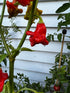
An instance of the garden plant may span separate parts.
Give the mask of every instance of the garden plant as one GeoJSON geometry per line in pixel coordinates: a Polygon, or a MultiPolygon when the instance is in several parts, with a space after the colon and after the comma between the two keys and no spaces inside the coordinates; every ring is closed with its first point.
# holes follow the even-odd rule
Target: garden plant
{"type": "MultiPolygon", "coordinates": [[[[40,10],[37,8],[38,0],[14,0],[11,2],[4,0],[3,5],[1,17],[0,22],[0,31],[1,39],[4,45],[6,52],[5,54],[1,53],[3,54],[0,54],[0,63],[1,61],[5,61],[4,59],[7,57],[9,60],[9,78],[7,73],[3,73],[2,70],[2,68],[0,68],[0,74],[1,72],[0,81],[0,92],[4,91],[3,92],[11,93],[15,93],[14,86],[14,80],[13,82],[14,74],[14,65],[15,59],[18,54],[20,54],[21,51],[33,51],[27,48],[21,46],[24,44],[27,34],[28,35],[30,35],[29,41],[30,39],[31,46],[35,46],[33,45],[38,44],[40,43],[44,45],[48,45],[49,42],[47,41],[46,36],[46,27],[40,15],[42,14],[42,10],[40,10]],[[23,9],[19,9],[18,6],[20,5],[24,7],[24,6],[28,6],[26,14],[24,18],[28,20],[28,23],[26,29],[20,42],[18,45],[19,46],[15,49],[11,44],[8,44],[6,39],[8,38],[6,37],[5,38],[5,33],[6,35],[6,36],[8,35],[8,31],[6,29],[6,32],[3,25],[2,25],[4,14],[5,9],[5,5],[7,5],[7,9],[9,14],[8,18],[16,17],[18,14],[23,12],[23,9]],[[37,26],[35,32],[33,32],[29,31],[29,30],[31,26],[34,22],[35,18],[36,19],[39,18],[39,23],[38,21],[37,26]],[[4,81],[7,79],[9,79],[7,83],[4,86],[4,81]]],[[[20,90],[16,93],[18,93],[22,90],[27,90],[32,91],[36,93],[37,93],[36,91],[28,88],[24,88],[20,90]]]]}
{"type": "MultiPolygon", "coordinates": [[[[45,86],[43,87],[39,84],[41,83],[32,83],[31,85],[29,79],[22,74],[17,73],[19,74],[16,76],[14,76],[14,64],[16,56],[20,54],[21,51],[34,51],[28,48],[22,46],[24,43],[26,39],[27,35],[30,35],[29,40],[32,47],[40,43],[45,46],[46,44],[47,46],[52,39],[54,42],[54,37],[55,36],[53,35],[58,35],[57,36],[58,40],[63,42],[64,44],[64,38],[63,41],[61,37],[63,36],[63,38],[65,37],[67,25],[68,27],[70,24],[70,13],[62,14],[59,15],[58,19],[62,18],[62,19],[58,24],[58,30],[60,30],[63,25],[64,27],[63,34],[58,34],[51,35],[53,34],[49,34],[46,38],[46,27],[43,21],[41,16],[42,12],[43,11],[37,8],[38,0],[14,0],[11,2],[4,0],[3,5],[0,21],[0,37],[1,47],[2,51],[0,51],[0,62],[2,62],[2,60],[5,64],[5,66],[7,62],[6,57],[9,61],[9,76],[7,73],[3,73],[2,68],[0,68],[0,92],[3,93],[24,93],[25,90],[29,91],[29,93],[45,93],[50,90],[50,87],[53,83],[54,85],[54,93],[70,93],[70,88],[69,90],[70,84],[70,55],[68,54],[64,54],[62,53],[63,47],[63,43],[61,49],[62,49],[60,54],[56,55],[55,62],[55,66],[50,71],[51,74],[52,72],[52,78],[50,78],[46,77],[45,84],[45,86]],[[7,4],[7,10],[9,15],[8,18],[18,17],[17,16],[18,14],[23,12],[23,9],[19,9],[18,6],[20,5],[24,7],[25,6],[27,6],[27,10],[25,15],[24,18],[24,19],[28,20],[27,26],[21,40],[16,49],[12,46],[9,39],[8,38],[10,37],[8,29],[4,26],[2,24],[4,16],[5,7],[7,4]],[[34,22],[35,19],[39,19],[39,22],[37,23],[36,30],[34,32],[30,31],[29,30],[31,26],[34,22]],[[19,79],[19,80],[24,82],[23,83],[24,86],[19,86],[22,84],[14,82],[14,78],[19,79]],[[68,85],[66,89],[64,88],[63,83],[67,83],[68,85]],[[63,90],[65,92],[60,92],[63,90]],[[19,77],[19,78],[17,77],[18,75],[19,77]],[[66,63],[67,65],[64,64],[66,63]],[[6,82],[4,81],[7,80],[6,82]]],[[[63,12],[69,8],[70,8],[70,2],[62,5],[56,12],[57,13],[63,12]]],[[[70,49],[70,43],[67,43],[67,48],[70,49]]],[[[14,27],[15,27],[17,31],[18,29],[14,23],[14,27]]],[[[70,36],[67,37],[70,38],[70,36]]]]}

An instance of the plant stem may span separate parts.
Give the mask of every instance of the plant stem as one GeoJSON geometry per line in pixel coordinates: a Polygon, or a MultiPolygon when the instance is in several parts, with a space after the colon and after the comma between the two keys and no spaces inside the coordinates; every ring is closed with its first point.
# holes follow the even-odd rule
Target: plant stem
{"type": "MultiPolygon", "coordinates": [[[[1,26],[2,26],[3,18],[4,17],[5,5],[6,4],[6,0],[4,0],[4,2],[3,2],[3,8],[2,9],[1,19],[0,19],[0,33],[1,33],[1,38],[2,38],[4,46],[6,50],[8,55],[10,56],[12,56],[10,55],[11,54],[10,52],[7,44],[3,32],[1,31],[1,26]]],[[[9,60],[10,62],[9,63],[11,64],[9,66],[10,66],[9,68],[11,68],[9,69],[10,70],[10,78],[9,78],[9,81],[10,83],[9,84],[10,84],[10,93],[12,93],[12,90],[13,90],[13,71],[14,71],[14,61],[13,60],[11,61],[11,60],[9,60]],[[13,61],[13,62],[12,62],[13,61]]]]}
{"type": "MultiPolygon", "coordinates": [[[[26,38],[26,31],[30,29],[32,23],[32,19],[34,14],[34,11],[37,5],[36,2],[37,4],[38,0],[34,0],[33,3],[33,4],[30,17],[25,31],[23,36],[17,48],[17,51],[18,49],[19,51],[22,46],[26,38]]],[[[9,68],[9,72],[10,78],[9,79],[10,89],[10,93],[13,93],[14,89],[13,85],[14,87],[13,83],[13,79],[14,69],[14,61],[16,56],[16,52],[15,51],[14,55],[10,56],[9,61],[10,59],[9,68]],[[13,58],[14,56],[14,60],[13,58]]]]}
{"type": "MultiPolygon", "coordinates": [[[[10,52],[7,44],[3,33],[1,30],[1,28],[3,20],[5,8],[6,0],[4,0],[3,4],[2,15],[1,13],[0,25],[0,29],[1,37],[3,41],[3,43],[8,55],[11,57],[10,53],[11,54],[10,52]]],[[[13,78],[14,66],[14,60],[11,60],[10,58],[9,62],[10,60],[9,64],[10,62],[9,69],[10,76],[9,80],[10,84],[9,82],[10,86],[10,93],[12,93],[13,89],[13,78]]]]}
{"type": "Polygon", "coordinates": [[[4,0],[3,5],[1,16],[0,23],[0,27],[1,27],[4,15],[5,8],[6,0],[4,0]]]}
{"type": "Polygon", "coordinates": [[[27,88],[22,88],[24,89],[20,89],[17,93],[21,93],[19,92],[26,90],[36,93],[39,93],[33,89],[27,88]]]}
{"type": "Polygon", "coordinates": [[[10,54],[10,52],[5,39],[3,32],[1,31],[1,27],[3,20],[5,8],[6,0],[4,0],[3,5],[1,16],[0,23],[0,29],[1,37],[3,41],[3,43],[8,54],[9,56],[10,54]]]}
{"type": "Polygon", "coordinates": [[[9,64],[9,83],[10,93],[13,93],[14,89],[13,81],[14,71],[14,59],[13,61],[11,57],[9,60],[10,61],[9,64]]]}
{"type": "Polygon", "coordinates": [[[26,29],[22,38],[17,48],[17,50],[21,50],[20,49],[22,46],[25,40],[27,35],[26,36],[26,31],[28,31],[29,30],[31,26],[34,13],[34,12],[37,7],[38,0],[34,0],[33,3],[31,12],[30,16],[26,29]]]}

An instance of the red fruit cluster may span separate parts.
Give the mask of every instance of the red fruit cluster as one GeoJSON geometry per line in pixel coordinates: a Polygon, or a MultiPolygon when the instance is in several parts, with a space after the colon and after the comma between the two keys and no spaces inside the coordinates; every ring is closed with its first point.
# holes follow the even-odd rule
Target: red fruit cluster
{"type": "Polygon", "coordinates": [[[22,6],[25,6],[30,4],[30,1],[33,1],[33,0],[13,0],[12,2],[10,2],[7,0],[6,4],[7,4],[7,7],[8,7],[9,18],[11,18],[11,17],[16,17],[19,13],[22,13],[23,11],[22,9],[18,9],[18,6],[20,3],[22,6]],[[17,2],[19,3],[18,5],[17,2]],[[17,5],[16,4],[17,4],[17,5]]]}
{"type": "Polygon", "coordinates": [[[7,4],[9,16],[9,18],[14,17],[18,15],[18,13],[22,13],[24,11],[22,9],[18,9],[18,5],[13,5],[17,2],[14,0],[12,1],[14,2],[10,2],[7,0],[6,4],[7,4]]]}
{"type": "Polygon", "coordinates": [[[46,28],[44,23],[38,23],[36,28],[35,32],[27,31],[26,34],[31,36],[30,37],[29,39],[31,43],[31,46],[35,46],[33,45],[38,44],[40,43],[44,45],[48,45],[49,42],[47,41],[46,36],[46,28]]]}
{"type": "Polygon", "coordinates": [[[17,0],[15,0],[17,1],[23,6],[29,5],[31,3],[29,2],[34,0],[17,0]]]}
{"type": "Polygon", "coordinates": [[[4,84],[4,82],[7,78],[8,80],[8,74],[7,73],[3,73],[1,67],[0,70],[0,92],[2,92],[4,84]]]}
{"type": "Polygon", "coordinates": [[[54,90],[56,91],[60,91],[60,86],[58,86],[54,85],[54,90]]]}

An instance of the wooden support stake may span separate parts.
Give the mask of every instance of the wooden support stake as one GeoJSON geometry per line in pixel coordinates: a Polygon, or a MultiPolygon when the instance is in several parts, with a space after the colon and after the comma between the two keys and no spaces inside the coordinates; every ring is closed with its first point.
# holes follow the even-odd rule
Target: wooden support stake
{"type": "MultiPolygon", "coordinates": [[[[64,29],[62,32],[63,33],[63,37],[62,42],[60,55],[58,68],[62,67],[61,66],[61,61],[63,49],[64,41],[65,35],[67,31],[67,30],[64,29]]],[[[58,84],[58,78],[56,81],[56,84],[58,84]]]]}
{"type": "Polygon", "coordinates": [[[62,53],[63,51],[64,40],[65,34],[63,34],[63,38],[62,42],[60,55],[59,62],[59,67],[57,68],[60,68],[61,64],[62,53]]]}

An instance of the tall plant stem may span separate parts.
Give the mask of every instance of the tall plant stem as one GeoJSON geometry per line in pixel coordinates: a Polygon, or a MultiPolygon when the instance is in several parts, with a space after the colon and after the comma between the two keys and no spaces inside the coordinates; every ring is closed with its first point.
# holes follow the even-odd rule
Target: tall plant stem
{"type": "Polygon", "coordinates": [[[14,70],[14,61],[15,57],[14,59],[12,58],[8,59],[10,60],[9,65],[9,83],[10,93],[13,93],[14,89],[14,84],[13,86],[14,80],[13,82],[14,70]],[[13,59],[13,60],[12,61],[12,59],[13,59]]]}
{"type": "Polygon", "coordinates": [[[1,16],[0,23],[0,27],[1,27],[4,15],[5,8],[6,0],[4,0],[3,5],[1,16]]]}
{"type": "MultiPolygon", "coordinates": [[[[30,29],[32,23],[32,19],[34,14],[34,11],[36,8],[38,0],[34,0],[33,3],[33,4],[30,16],[26,29],[20,42],[17,48],[17,50],[21,50],[20,49],[22,46],[26,38],[26,31],[30,29]]],[[[9,72],[10,78],[9,79],[10,89],[10,93],[13,93],[14,89],[13,85],[13,81],[14,69],[14,61],[17,54],[16,51],[13,56],[14,56],[14,60],[12,56],[12,59],[10,56],[10,60],[9,58],[10,62],[9,66],[10,64],[9,68],[9,72]]]]}
{"type": "Polygon", "coordinates": [[[13,87],[13,77],[14,65],[14,60],[12,60],[10,51],[6,42],[3,32],[2,33],[1,28],[3,20],[5,8],[6,0],[4,0],[3,5],[1,16],[0,23],[0,30],[1,36],[3,43],[8,55],[11,57],[9,59],[10,63],[9,61],[10,65],[9,69],[10,68],[9,70],[10,76],[9,80],[10,84],[10,93],[12,93],[13,87]]]}
{"type": "Polygon", "coordinates": [[[28,31],[29,30],[31,26],[34,13],[35,9],[36,11],[38,0],[34,0],[33,3],[31,12],[30,16],[26,29],[22,38],[17,48],[18,51],[22,46],[25,40],[27,35],[26,36],[26,31],[28,31]]]}
{"type": "Polygon", "coordinates": [[[1,28],[3,20],[5,8],[6,0],[4,0],[3,5],[1,17],[0,22],[0,29],[1,37],[3,41],[3,43],[8,55],[9,55],[9,62],[10,60],[9,64],[10,62],[9,67],[9,72],[10,78],[9,79],[10,89],[10,93],[12,93],[13,89],[14,89],[13,86],[13,79],[14,67],[14,61],[12,57],[9,49],[4,36],[3,31],[2,33],[1,28]]]}

